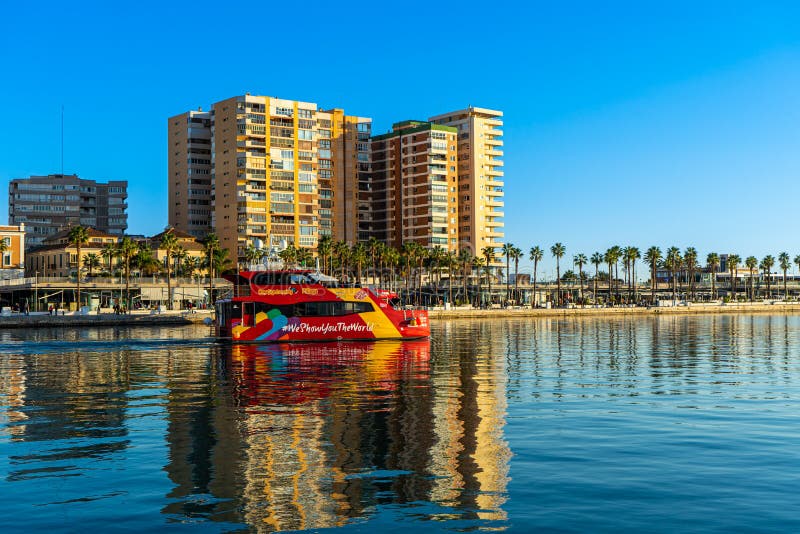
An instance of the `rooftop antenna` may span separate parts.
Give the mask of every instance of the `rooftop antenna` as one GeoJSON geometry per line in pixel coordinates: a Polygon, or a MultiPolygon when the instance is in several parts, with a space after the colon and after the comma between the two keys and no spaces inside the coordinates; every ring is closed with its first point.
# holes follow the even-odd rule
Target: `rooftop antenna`
{"type": "Polygon", "coordinates": [[[61,117],[61,174],[63,178],[64,172],[64,106],[62,102],[61,117]]]}

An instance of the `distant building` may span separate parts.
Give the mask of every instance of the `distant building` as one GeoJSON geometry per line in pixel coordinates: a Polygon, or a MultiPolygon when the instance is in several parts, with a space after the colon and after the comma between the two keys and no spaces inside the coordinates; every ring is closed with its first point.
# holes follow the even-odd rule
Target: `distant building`
{"type": "Polygon", "coordinates": [[[7,279],[21,277],[25,261],[25,224],[16,226],[12,226],[0,225],[0,242],[5,243],[5,249],[0,255],[0,279],[7,279]]]}
{"type": "Polygon", "coordinates": [[[100,231],[119,236],[123,235],[127,227],[127,181],[110,181],[105,184],[90,180],[82,179],[75,175],[52,174],[12,180],[9,184],[9,224],[24,224],[27,236],[25,244],[28,248],[42,244],[46,238],[72,226],[78,225],[95,228],[100,231]]]}

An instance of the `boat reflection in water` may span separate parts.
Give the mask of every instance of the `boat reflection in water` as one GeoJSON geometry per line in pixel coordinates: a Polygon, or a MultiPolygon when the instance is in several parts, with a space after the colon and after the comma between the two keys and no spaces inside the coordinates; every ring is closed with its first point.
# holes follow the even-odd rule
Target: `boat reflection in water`
{"type": "MultiPolygon", "coordinates": [[[[451,391],[436,392],[430,365],[430,341],[401,342],[284,344],[276,345],[233,345],[228,348],[231,393],[242,415],[240,430],[242,442],[240,507],[244,522],[260,530],[313,529],[345,525],[350,519],[371,515],[377,506],[427,502],[419,514],[439,518],[487,521],[506,518],[499,508],[503,501],[509,452],[502,441],[503,453],[491,459],[493,465],[481,465],[475,454],[480,441],[498,436],[492,426],[500,421],[483,421],[469,411],[477,406],[477,399],[454,398],[451,391]],[[489,482],[489,487],[481,487],[481,480],[489,482]]],[[[497,447],[488,446],[485,454],[495,454],[497,447]]]]}

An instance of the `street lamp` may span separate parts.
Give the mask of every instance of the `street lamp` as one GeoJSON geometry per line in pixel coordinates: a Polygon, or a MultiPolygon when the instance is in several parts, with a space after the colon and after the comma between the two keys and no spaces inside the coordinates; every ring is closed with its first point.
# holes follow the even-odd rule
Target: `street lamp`
{"type": "Polygon", "coordinates": [[[38,296],[38,277],[39,273],[37,270],[35,273],[35,281],[34,285],[35,295],[35,311],[37,312],[39,311],[38,296]]]}

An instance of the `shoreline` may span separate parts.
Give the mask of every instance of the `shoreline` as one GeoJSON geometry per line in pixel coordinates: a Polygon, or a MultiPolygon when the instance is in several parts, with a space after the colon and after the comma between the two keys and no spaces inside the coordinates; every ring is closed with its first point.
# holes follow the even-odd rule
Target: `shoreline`
{"type": "Polygon", "coordinates": [[[548,309],[544,308],[506,309],[485,309],[479,310],[468,308],[456,308],[448,310],[440,309],[429,310],[429,319],[434,320],[445,320],[487,318],[544,318],[641,316],[678,315],[761,314],[800,314],[800,302],[785,303],[781,302],[773,303],[701,304],[691,304],[687,306],[621,307],[612,308],[600,307],[548,309]]]}
{"type": "MultiPolygon", "coordinates": [[[[456,308],[448,310],[442,309],[428,310],[430,321],[508,318],[560,318],[583,317],[608,318],[637,316],[690,315],[723,315],[782,314],[789,315],[800,314],[800,302],[787,303],[776,302],[774,303],[702,304],[668,307],[570,308],[548,309],[544,308],[490,309],[456,308]]],[[[195,313],[186,312],[136,313],[121,315],[107,313],[83,315],[76,314],[52,316],[47,313],[33,313],[29,315],[20,315],[0,316],[0,328],[73,327],[108,327],[180,325],[203,324],[214,316],[211,311],[202,310],[195,313]]]]}

